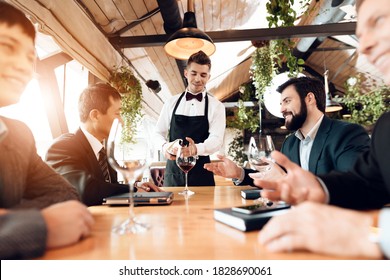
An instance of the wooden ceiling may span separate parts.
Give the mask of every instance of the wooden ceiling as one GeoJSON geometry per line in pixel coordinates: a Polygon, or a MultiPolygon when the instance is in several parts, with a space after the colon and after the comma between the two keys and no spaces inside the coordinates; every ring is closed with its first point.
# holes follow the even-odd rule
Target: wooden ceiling
{"type": "MultiPolygon", "coordinates": [[[[240,85],[250,80],[251,55],[255,49],[250,42],[255,39],[273,39],[287,36],[295,39],[298,44],[301,40],[296,37],[304,37],[307,41],[312,42],[306,50],[297,52],[306,59],[306,67],[313,73],[323,74],[325,67],[330,71],[330,80],[341,93],[345,79],[358,71],[369,72],[377,78],[377,74],[367,62],[356,54],[356,41],[352,35],[355,22],[349,19],[347,24],[341,22],[345,21],[345,14],[338,9],[345,4],[353,5],[355,0],[344,0],[341,6],[331,7],[332,0],[313,0],[311,4],[311,12],[302,15],[298,21],[296,29],[279,29],[267,30],[267,26],[265,5],[268,0],[193,0],[70,0],[62,1],[40,0],[7,0],[23,10],[38,23],[41,31],[52,36],[64,51],[87,67],[90,71],[102,80],[107,80],[112,67],[129,63],[143,85],[144,106],[145,112],[154,118],[158,117],[164,101],[172,95],[182,92],[186,86],[182,76],[184,61],[177,61],[164,53],[163,45],[168,37],[167,30],[180,28],[184,13],[188,11],[187,2],[193,2],[198,28],[209,34],[216,43],[217,51],[211,57],[212,63],[211,78],[207,89],[222,101],[237,93],[240,85]],[[162,89],[158,94],[153,93],[145,84],[148,79],[159,81],[162,89]],[[313,25],[308,29],[304,29],[304,25],[313,25]],[[334,12],[326,18],[324,14],[334,12]],[[310,37],[320,37],[311,41],[310,37]],[[347,36],[333,36],[347,34],[347,36]]],[[[295,4],[298,11],[299,3],[295,4]]]]}

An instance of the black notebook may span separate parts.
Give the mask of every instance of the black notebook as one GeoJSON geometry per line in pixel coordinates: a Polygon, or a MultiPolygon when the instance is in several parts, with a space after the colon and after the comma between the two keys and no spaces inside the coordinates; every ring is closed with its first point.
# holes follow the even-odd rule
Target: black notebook
{"type": "Polygon", "coordinates": [[[224,208],[220,209],[214,209],[214,219],[225,224],[242,231],[247,231],[258,230],[262,228],[273,216],[280,215],[286,213],[290,209],[284,209],[262,213],[256,214],[246,214],[237,212],[232,210],[232,208],[224,208]]]}
{"type": "MultiPolygon", "coordinates": [[[[162,205],[171,204],[173,200],[173,192],[136,192],[133,194],[134,200],[134,205],[162,205]]],[[[129,203],[130,194],[128,193],[112,196],[103,199],[103,205],[128,205],[129,203]]]]}
{"type": "Polygon", "coordinates": [[[245,199],[257,199],[261,197],[261,190],[259,189],[248,189],[244,190],[241,190],[241,196],[245,199]]]}

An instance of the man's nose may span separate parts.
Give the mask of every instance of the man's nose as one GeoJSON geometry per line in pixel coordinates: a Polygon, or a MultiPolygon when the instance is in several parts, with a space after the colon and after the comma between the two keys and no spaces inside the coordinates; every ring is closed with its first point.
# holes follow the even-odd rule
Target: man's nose
{"type": "Polygon", "coordinates": [[[359,42],[358,51],[362,54],[368,55],[371,51],[373,46],[375,45],[373,36],[369,33],[371,32],[366,32],[359,37],[359,42]]]}

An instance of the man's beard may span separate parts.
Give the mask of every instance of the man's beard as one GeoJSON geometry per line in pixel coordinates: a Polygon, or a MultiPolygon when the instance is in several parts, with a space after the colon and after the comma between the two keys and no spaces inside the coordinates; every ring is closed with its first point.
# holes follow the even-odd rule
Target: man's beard
{"type": "Polygon", "coordinates": [[[302,103],[300,110],[300,112],[294,116],[294,115],[291,114],[291,119],[289,122],[285,121],[285,125],[288,130],[297,130],[300,128],[301,128],[307,117],[307,108],[305,103],[302,103]]]}

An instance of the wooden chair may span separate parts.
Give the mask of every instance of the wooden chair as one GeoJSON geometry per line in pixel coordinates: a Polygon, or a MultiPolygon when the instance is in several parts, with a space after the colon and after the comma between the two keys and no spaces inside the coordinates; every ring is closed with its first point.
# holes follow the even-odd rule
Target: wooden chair
{"type": "Polygon", "coordinates": [[[159,187],[163,187],[165,168],[165,162],[158,162],[156,163],[152,163],[150,167],[150,175],[152,179],[154,184],[159,187]]]}

